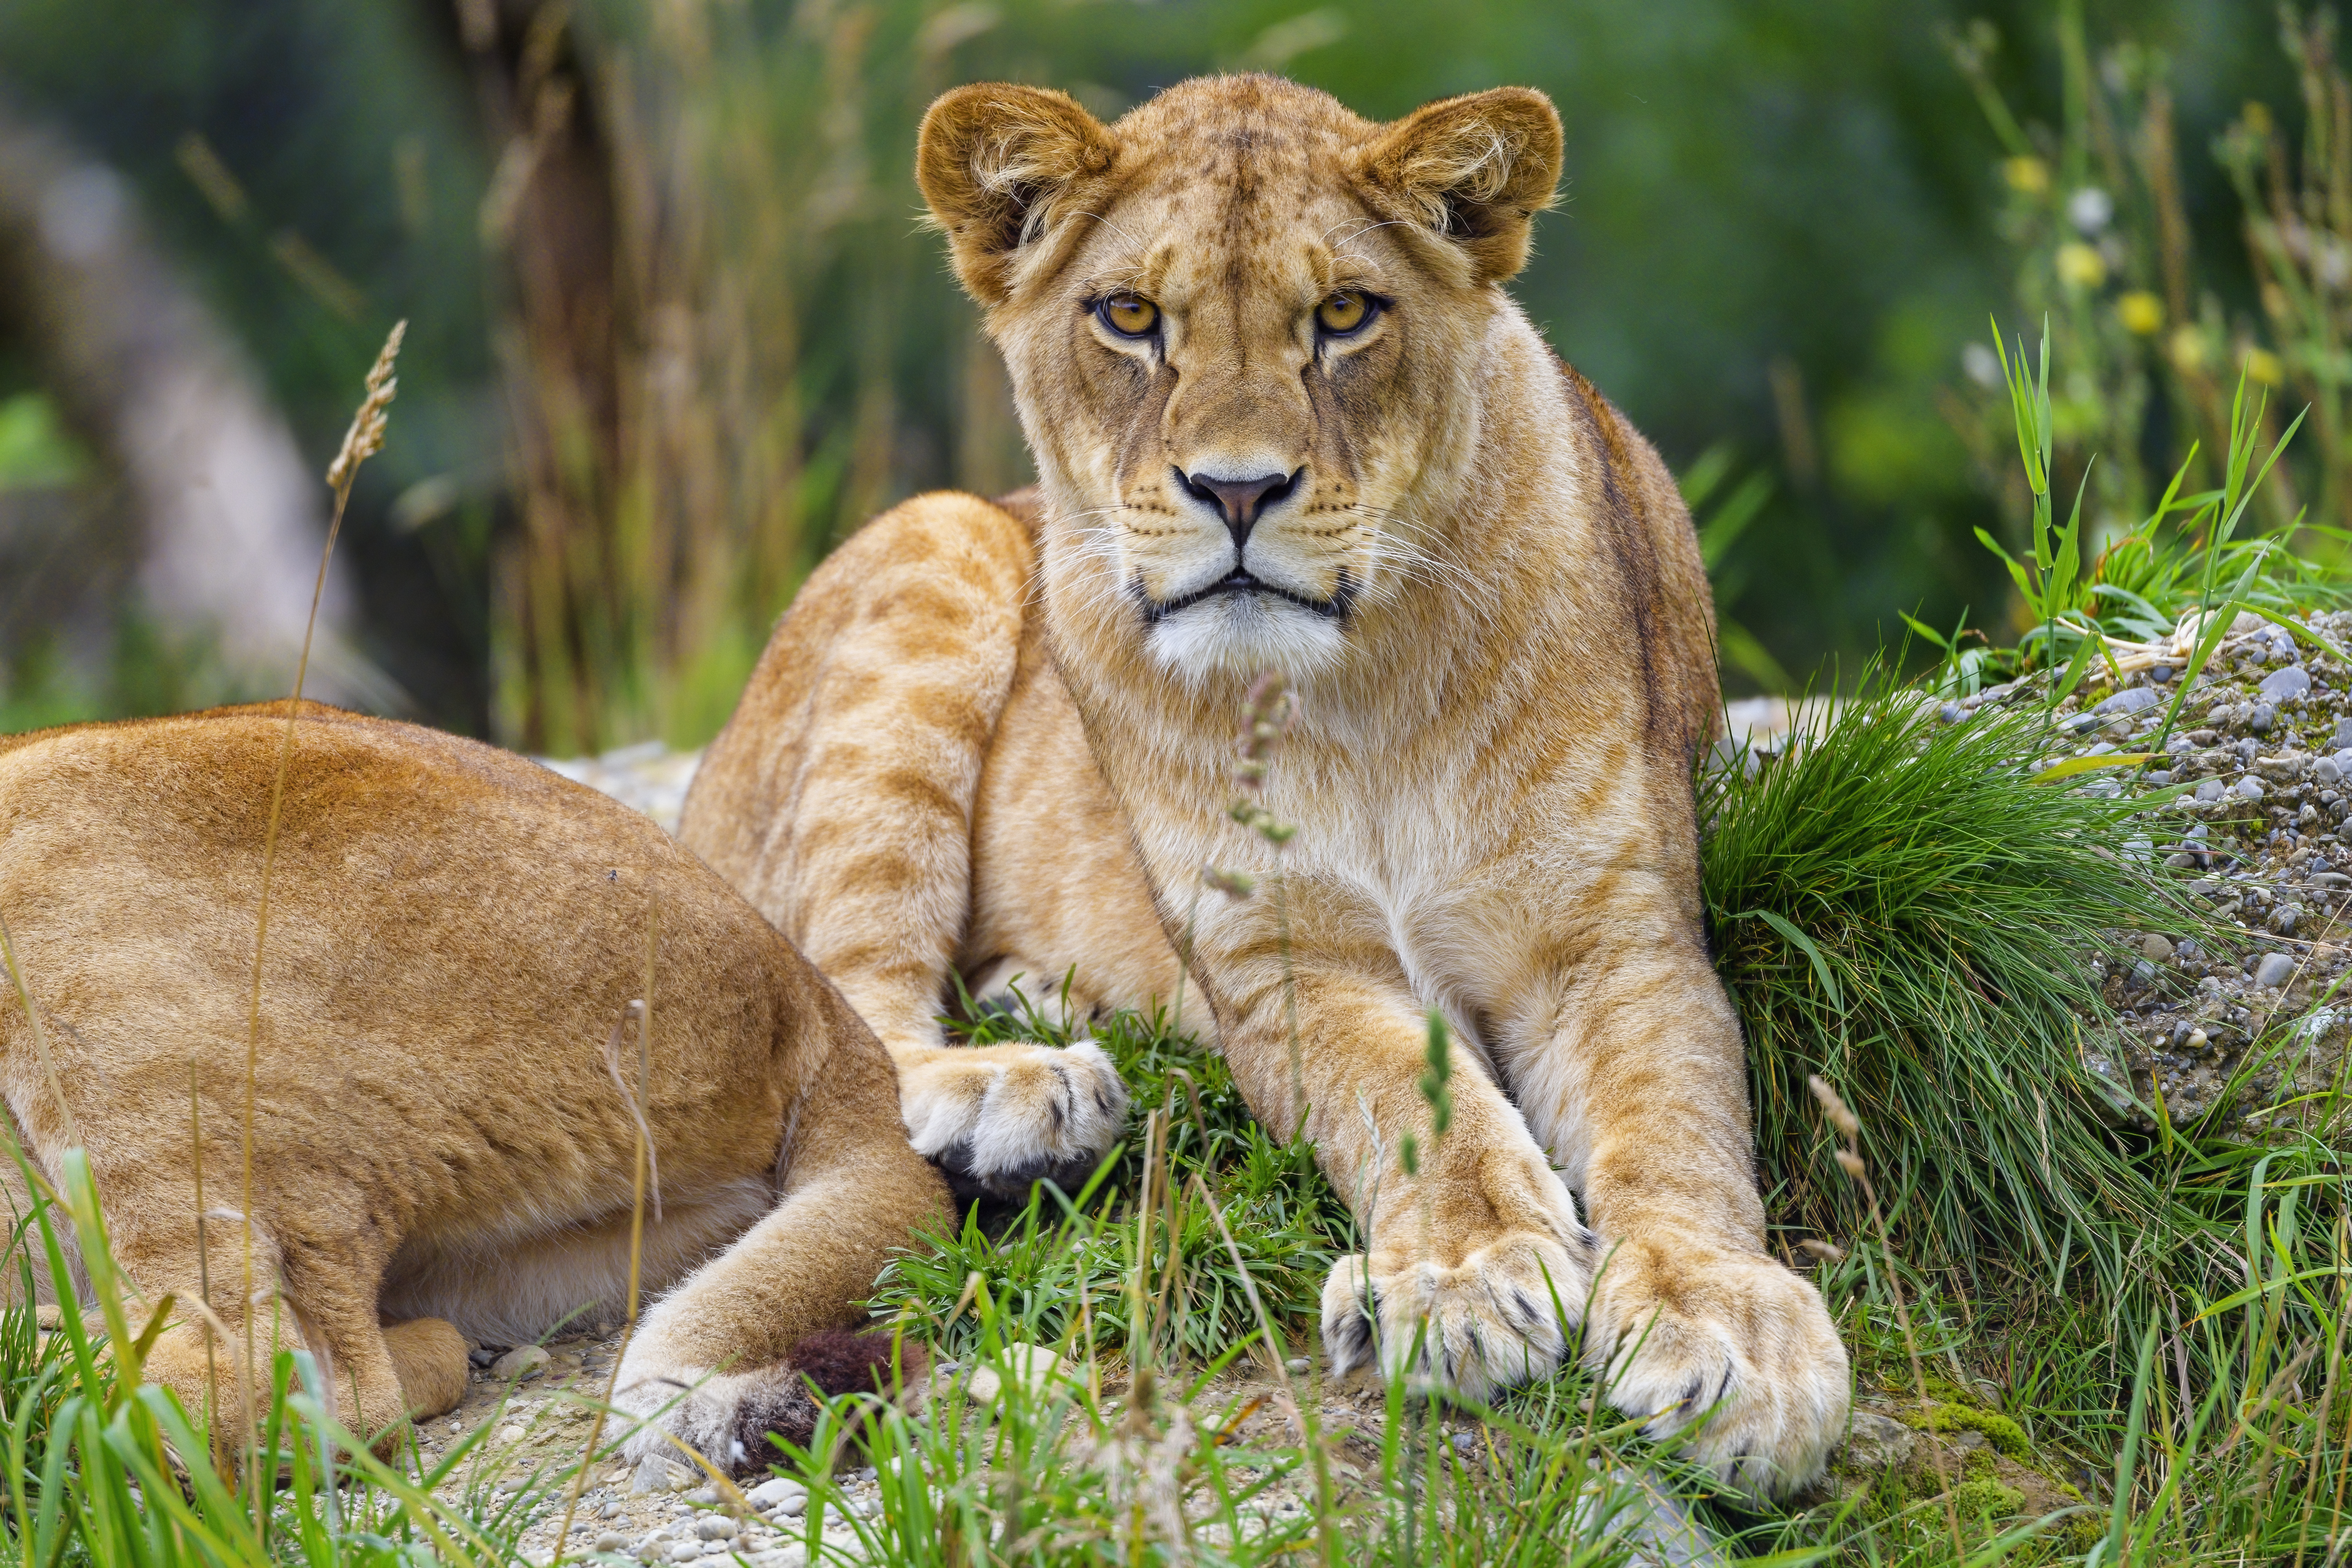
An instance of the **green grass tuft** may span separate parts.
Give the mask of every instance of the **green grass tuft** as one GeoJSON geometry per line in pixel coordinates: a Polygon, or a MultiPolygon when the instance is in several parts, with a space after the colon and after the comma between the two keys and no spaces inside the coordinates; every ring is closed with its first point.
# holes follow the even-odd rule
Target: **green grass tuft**
{"type": "Polygon", "coordinates": [[[1859,1221],[1805,1083],[1810,1074],[1827,1078],[1864,1116],[1864,1151],[1880,1173],[1904,1250],[1922,1264],[1969,1268],[1988,1253],[2055,1265],[2065,1253],[2095,1258],[2109,1289],[2119,1289],[2130,1237],[2161,1209],[2156,1188],[2126,1143],[2103,1124],[2099,1099],[2077,1054],[2077,1016],[2105,1016],[2087,963],[2105,928],[2144,923],[2180,930],[2195,921],[2134,850],[2136,805],[2033,776],[2053,733],[2040,709],[1985,706],[1965,723],[1944,723],[1919,694],[1874,672],[1855,697],[1777,759],[1745,757],[1703,775],[1704,884],[1711,937],[1747,1032],[1759,1152],[1777,1215],[1792,1227],[1851,1237],[1859,1221]]]}

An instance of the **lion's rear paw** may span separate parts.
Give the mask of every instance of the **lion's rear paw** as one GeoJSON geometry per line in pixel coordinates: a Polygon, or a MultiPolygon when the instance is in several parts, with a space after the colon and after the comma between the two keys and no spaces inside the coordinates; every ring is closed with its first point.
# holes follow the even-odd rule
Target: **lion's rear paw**
{"type": "Polygon", "coordinates": [[[1568,1330],[1583,1310],[1591,1263],[1551,1234],[1524,1231],[1507,1233],[1447,1268],[1430,1261],[1407,1261],[1371,1271],[1360,1254],[1341,1258],[1327,1280],[1322,1300],[1323,1333],[1335,1376],[1376,1360],[1384,1370],[1473,1398],[1547,1376],[1558,1368],[1565,1352],[1568,1330]]]}
{"type": "Polygon", "coordinates": [[[888,1392],[899,1386],[920,1387],[929,1363],[919,1345],[894,1344],[890,1334],[825,1331],[803,1337],[784,1363],[741,1373],[712,1373],[702,1368],[662,1368],[654,1358],[634,1356],[623,1372],[615,1404],[636,1422],[623,1446],[623,1457],[635,1468],[655,1458],[688,1463],[681,1444],[732,1476],[760,1475],[782,1458],[777,1439],[805,1448],[813,1439],[819,1414],[818,1395],[888,1392]]]}
{"type": "Polygon", "coordinates": [[[1845,1426],[1851,1389],[1847,1357],[1817,1289],[1768,1258],[1704,1247],[1671,1251],[1667,1243],[1628,1243],[1606,1263],[1596,1296],[1594,1354],[1608,1356],[1607,1401],[1630,1415],[1649,1417],[1643,1435],[1660,1441],[1685,1433],[1684,1448],[1730,1485],[1754,1497],[1780,1497],[1813,1480],[1845,1426]]]}
{"type": "Polygon", "coordinates": [[[1093,1171],[1118,1137],[1125,1124],[1129,1096],[1114,1064],[1098,1045],[1087,1040],[1066,1047],[1017,1044],[938,1050],[900,1073],[901,1110],[914,1149],[940,1165],[963,1197],[982,1193],[1017,1199],[1042,1178],[1074,1191],[1093,1171]]]}

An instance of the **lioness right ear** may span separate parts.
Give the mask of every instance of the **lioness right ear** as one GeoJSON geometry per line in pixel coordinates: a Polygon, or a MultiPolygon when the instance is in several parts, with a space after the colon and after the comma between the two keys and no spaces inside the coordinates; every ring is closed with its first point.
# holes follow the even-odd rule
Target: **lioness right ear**
{"type": "Polygon", "coordinates": [[[1108,132],[1073,99],[1061,91],[1007,84],[975,84],[950,90],[933,102],[921,125],[917,155],[916,178],[936,223],[948,234],[957,273],[968,290],[985,304],[999,304],[1010,292],[1016,253],[1051,230],[1065,195],[1087,177],[1109,169],[1115,147],[1108,132]]]}
{"type": "Polygon", "coordinates": [[[1563,138],[1559,115],[1548,97],[1533,89],[1504,88],[1432,103],[1387,128],[1355,152],[1355,169],[1378,204],[1398,217],[1446,239],[1469,261],[1470,281],[1484,282],[1506,279],[1523,268],[1528,253],[1532,216],[1552,205],[1562,160],[1563,138]]]}

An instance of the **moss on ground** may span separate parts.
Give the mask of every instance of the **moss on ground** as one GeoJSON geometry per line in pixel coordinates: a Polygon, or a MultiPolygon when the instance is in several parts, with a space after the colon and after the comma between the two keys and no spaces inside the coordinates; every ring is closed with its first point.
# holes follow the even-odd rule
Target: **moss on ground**
{"type": "Polygon", "coordinates": [[[1964,1404],[1949,1401],[1932,1405],[1926,1413],[1916,1409],[1897,1410],[1896,1418],[1916,1428],[1938,1434],[1963,1430],[1979,1432],[2000,1454],[2021,1463],[2031,1463],[2031,1447],[2021,1427],[2012,1419],[2001,1414],[1964,1404]]]}

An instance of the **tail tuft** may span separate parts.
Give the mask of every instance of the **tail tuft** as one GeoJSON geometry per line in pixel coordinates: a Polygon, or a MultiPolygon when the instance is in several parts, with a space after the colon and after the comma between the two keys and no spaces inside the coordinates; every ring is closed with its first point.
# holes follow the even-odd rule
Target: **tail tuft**
{"type": "Polygon", "coordinates": [[[906,1384],[918,1383],[928,1370],[928,1355],[919,1344],[902,1341],[897,1350],[899,1375],[893,1376],[893,1335],[878,1331],[823,1331],[804,1336],[790,1352],[789,1363],[830,1398],[851,1393],[890,1392],[902,1376],[906,1384]]]}

